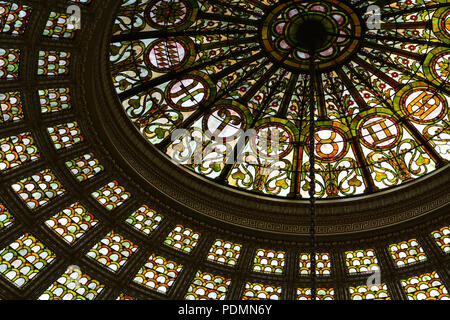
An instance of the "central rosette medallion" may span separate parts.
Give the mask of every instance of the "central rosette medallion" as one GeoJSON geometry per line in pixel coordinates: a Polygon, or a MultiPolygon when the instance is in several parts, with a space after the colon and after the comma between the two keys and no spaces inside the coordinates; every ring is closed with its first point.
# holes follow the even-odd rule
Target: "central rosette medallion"
{"type": "Polygon", "coordinates": [[[311,67],[311,55],[314,55],[315,68],[321,71],[329,69],[348,60],[351,55],[359,48],[362,34],[362,26],[359,17],[350,6],[340,1],[331,0],[312,2],[306,2],[302,0],[294,0],[274,6],[266,16],[261,31],[261,38],[265,49],[272,58],[292,70],[308,72],[311,67]]]}

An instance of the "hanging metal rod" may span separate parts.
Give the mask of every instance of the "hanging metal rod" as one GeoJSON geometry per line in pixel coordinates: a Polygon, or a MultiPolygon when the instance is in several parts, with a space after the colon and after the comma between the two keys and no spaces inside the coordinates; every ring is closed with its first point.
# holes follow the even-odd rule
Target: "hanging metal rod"
{"type": "Polygon", "coordinates": [[[315,87],[316,77],[315,54],[312,52],[310,60],[310,111],[309,109],[310,117],[309,138],[310,160],[310,166],[309,170],[310,182],[309,194],[310,198],[310,243],[311,251],[310,255],[311,267],[311,299],[312,301],[316,300],[316,290],[317,292],[316,283],[316,236],[315,227],[316,223],[315,200],[315,87]]]}

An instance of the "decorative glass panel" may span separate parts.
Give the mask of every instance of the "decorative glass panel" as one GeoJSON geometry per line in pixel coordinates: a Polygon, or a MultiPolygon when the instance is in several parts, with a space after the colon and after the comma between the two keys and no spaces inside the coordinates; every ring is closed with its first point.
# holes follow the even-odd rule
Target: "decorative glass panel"
{"type": "Polygon", "coordinates": [[[5,138],[0,138],[0,171],[6,171],[6,170],[21,166],[29,162],[38,160],[40,156],[31,134],[27,132],[5,138]]]}
{"type": "Polygon", "coordinates": [[[282,291],[281,287],[278,287],[271,285],[255,283],[247,283],[245,286],[245,292],[244,290],[243,300],[281,300],[281,291],[282,291]]]}
{"type": "Polygon", "coordinates": [[[8,280],[19,287],[23,287],[50,264],[54,261],[55,255],[38,240],[32,235],[27,233],[0,251],[0,273],[8,280]]]}
{"type": "Polygon", "coordinates": [[[198,271],[185,297],[186,300],[225,300],[227,291],[230,284],[232,280],[220,276],[216,276],[212,274],[204,272],[198,271]]]}
{"type": "Polygon", "coordinates": [[[14,218],[12,215],[5,206],[1,203],[0,204],[0,231],[10,226],[14,223],[14,218]]]}
{"type": "Polygon", "coordinates": [[[439,276],[437,272],[432,272],[409,278],[401,281],[402,286],[405,291],[407,295],[409,300],[450,300],[448,289],[444,285],[439,276]]]}
{"type": "Polygon", "coordinates": [[[405,241],[395,244],[389,245],[389,250],[396,266],[401,267],[413,263],[424,261],[427,259],[425,255],[424,251],[416,239],[410,239],[412,240],[405,241]]]}
{"type": "Polygon", "coordinates": [[[138,247],[134,243],[113,231],[108,234],[86,254],[86,255],[95,260],[99,263],[104,265],[108,268],[114,272],[117,272],[130,258],[136,251],[138,247]]]}
{"type": "Polygon", "coordinates": [[[152,254],[149,258],[145,264],[139,271],[134,280],[136,282],[161,293],[166,294],[172,286],[177,277],[182,270],[183,266],[173,261],[167,260],[166,258],[152,254]]]}
{"type": "Polygon", "coordinates": [[[208,260],[223,264],[230,266],[235,266],[239,258],[242,247],[241,245],[232,242],[226,241],[220,239],[216,239],[207,256],[208,260]]]}
{"type": "Polygon", "coordinates": [[[64,14],[53,12],[51,12],[43,33],[44,36],[55,38],[63,38],[72,39],[75,35],[74,24],[70,20],[70,15],[64,13],[64,14]]]}
{"type": "Polygon", "coordinates": [[[450,252],[450,226],[446,226],[438,230],[432,232],[431,235],[434,239],[437,245],[441,248],[443,252],[448,253],[450,252]]]}
{"type": "Polygon", "coordinates": [[[65,273],[54,282],[38,299],[41,300],[94,300],[103,290],[106,287],[90,276],[82,272],[80,268],[76,266],[70,266],[65,273]]]}
{"type": "Polygon", "coordinates": [[[149,235],[153,231],[157,229],[161,222],[163,218],[163,216],[159,214],[148,206],[144,204],[130,216],[127,218],[126,222],[133,226],[136,229],[147,235],[149,235]]]}
{"type": "MultiPolygon", "coordinates": [[[[331,268],[330,253],[317,253],[316,256],[316,274],[321,275],[331,275],[331,268]]],[[[310,253],[300,253],[299,262],[299,273],[302,275],[311,275],[311,268],[310,253]]]]}
{"type": "Polygon", "coordinates": [[[49,51],[39,51],[38,70],[38,75],[45,76],[58,76],[67,75],[69,72],[69,68],[71,56],[71,53],[62,51],[57,51],[51,50],[49,51]]]}
{"type": "Polygon", "coordinates": [[[61,184],[50,170],[48,169],[35,174],[32,176],[21,180],[15,184],[12,185],[12,189],[16,192],[25,204],[31,209],[36,209],[46,205],[49,201],[55,197],[63,195],[65,191],[61,184]]]}
{"type": "Polygon", "coordinates": [[[255,256],[254,261],[253,271],[259,272],[279,274],[282,274],[285,262],[285,252],[283,251],[266,250],[262,249],[258,249],[255,256]]]}
{"type": "Polygon", "coordinates": [[[92,153],[89,153],[74,159],[65,163],[68,168],[71,172],[76,178],[80,182],[82,182],[90,179],[99,173],[104,170],[104,168],[94,156],[92,153]]]}
{"type": "Polygon", "coordinates": [[[372,249],[363,250],[349,251],[345,252],[346,262],[347,269],[350,274],[355,273],[365,273],[377,270],[379,270],[378,261],[375,255],[375,251],[372,249]]]}
{"type": "Polygon", "coordinates": [[[355,287],[349,287],[351,301],[352,300],[390,300],[390,296],[387,290],[387,288],[386,284],[382,284],[379,286],[371,286],[370,289],[367,285],[363,285],[355,287]]]}
{"type": "Polygon", "coordinates": [[[12,49],[0,48],[0,79],[13,80],[17,80],[19,76],[19,67],[20,49],[12,49]]]}
{"type": "Polygon", "coordinates": [[[186,253],[191,253],[197,244],[200,237],[200,233],[195,232],[191,229],[185,227],[181,225],[177,225],[174,229],[168,236],[164,242],[164,244],[176,249],[182,251],[186,253]]]}
{"type": "Polygon", "coordinates": [[[45,222],[48,227],[50,228],[63,239],[70,244],[73,244],[92,228],[99,222],[93,215],[86,210],[84,206],[77,202],[73,204],[69,207],[63,210],[45,222]]]}
{"type": "Polygon", "coordinates": [[[38,92],[40,100],[41,108],[41,113],[50,113],[59,112],[71,109],[72,105],[71,104],[71,92],[69,88],[59,88],[55,89],[49,89],[39,90],[38,92]]]}
{"type": "Polygon", "coordinates": [[[23,112],[23,108],[21,99],[20,92],[16,92],[6,92],[0,93],[0,105],[1,109],[0,124],[19,121],[24,118],[23,112]]]}
{"type": "Polygon", "coordinates": [[[32,10],[29,6],[18,4],[13,2],[5,1],[0,1],[0,32],[2,33],[14,35],[21,35],[25,32],[32,10]]]}
{"type": "Polygon", "coordinates": [[[115,180],[114,180],[108,184],[92,194],[95,199],[108,210],[110,211],[122,205],[125,201],[131,197],[131,194],[125,191],[125,188],[119,185],[119,183],[115,180]]]}
{"type": "Polygon", "coordinates": [[[74,145],[84,141],[84,137],[82,135],[77,122],[72,122],[68,123],[62,124],[50,127],[48,129],[49,134],[57,150],[70,147],[74,145]]]}

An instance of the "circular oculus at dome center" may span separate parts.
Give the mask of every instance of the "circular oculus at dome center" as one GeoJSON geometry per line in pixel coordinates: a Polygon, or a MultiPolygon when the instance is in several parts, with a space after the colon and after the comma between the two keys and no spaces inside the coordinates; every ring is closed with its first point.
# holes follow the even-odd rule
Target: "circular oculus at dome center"
{"type": "Polygon", "coordinates": [[[360,46],[363,27],[360,19],[353,8],[342,1],[331,0],[323,1],[313,1],[293,0],[295,1],[282,2],[271,9],[264,20],[261,32],[261,37],[264,48],[270,56],[294,72],[310,73],[311,67],[311,56],[314,56],[315,69],[326,70],[345,62],[360,46]]]}

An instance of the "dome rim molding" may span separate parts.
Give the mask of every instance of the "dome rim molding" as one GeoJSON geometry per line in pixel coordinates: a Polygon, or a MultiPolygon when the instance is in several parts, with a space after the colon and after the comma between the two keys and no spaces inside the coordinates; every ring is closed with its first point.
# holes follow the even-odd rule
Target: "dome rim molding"
{"type": "MultiPolygon", "coordinates": [[[[297,200],[255,195],[249,192],[239,190],[210,181],[174,164],[160,151],[143,138],[126,116],[121,103],[112,83],[109,70],[109,47],[112,34],[112,28],[119,4],[114,7],[103,11],[103,17],[98,19],[105,22],[98,25],[90,41],[86,64],[90,64],[95,72],[85,72],[82,78],[90,77],[87,82],[97,84],[85,91],[87,104],[97,106],[84,111],[91,117],[91,123],[98,124],[96,133],[110,153],[114,154],[113,161],[121,167],[130,169],[134,174],[130,179],[140,186],[146,185],[145,189],[157,202],[162,202],[161,197],[169,201],[173,201],[173,206],[182,214],[196,220],[203,220],[210,224],[212,220],[226,229],[240,227],[259,232],[303,236],[309,234],[309,209],[308,200],[297,200]]],[[[424,216],[443,207],[450,202],[450,163],[423,177],[409,183],[371,194],[337,199],[317,200],[317,235],[345,235],[386,228],[424,216]]]]}

